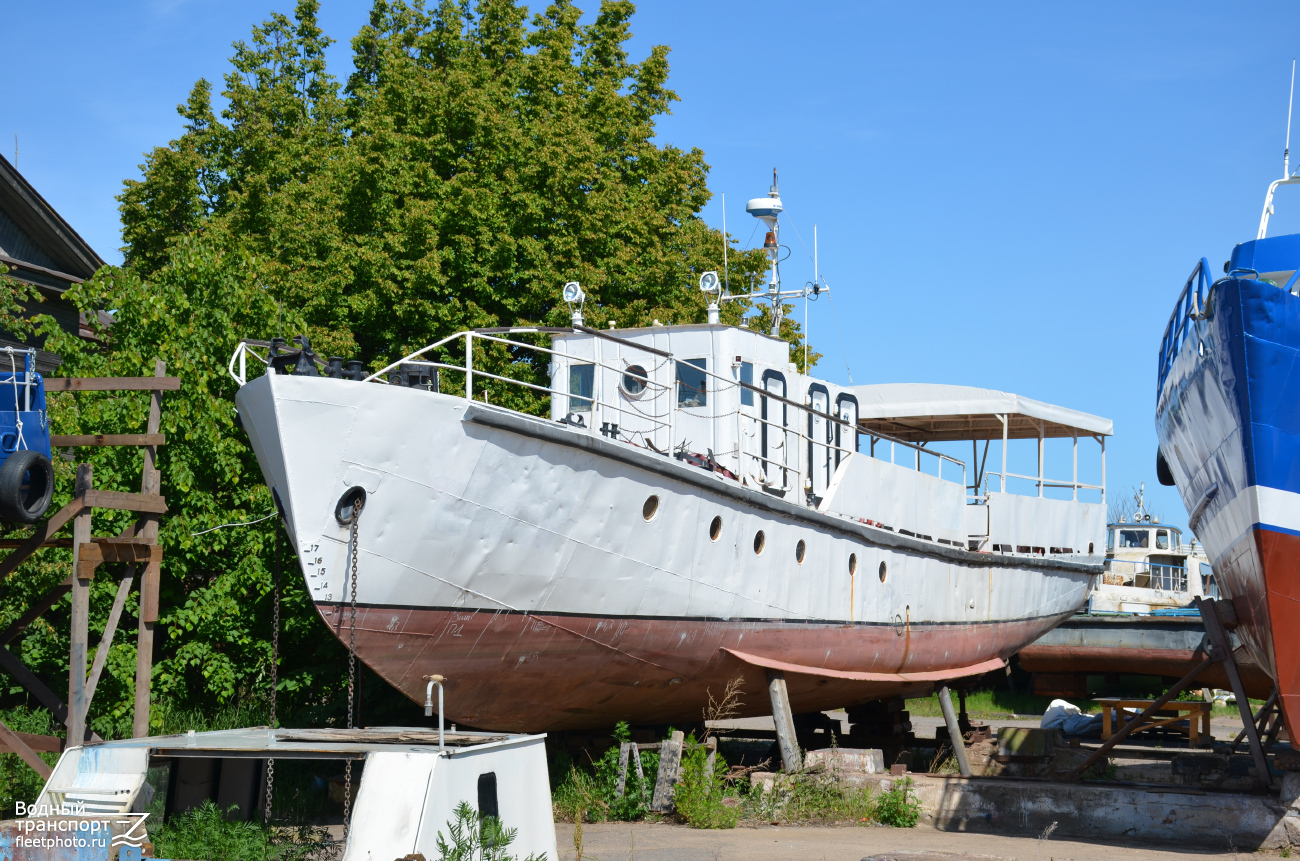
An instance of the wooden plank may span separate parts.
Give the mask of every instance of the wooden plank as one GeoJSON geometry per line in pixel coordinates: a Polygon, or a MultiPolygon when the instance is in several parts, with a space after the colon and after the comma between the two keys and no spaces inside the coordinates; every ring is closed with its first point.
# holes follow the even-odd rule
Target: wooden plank
{"type": "Polygon", "coordinates": [[[165,434],[105,434],[83,435],[52,435],[50,439],[53,448],[91,446],[143,446],[148,445],[155,446],[165,444],[165,434]]]}
{"type": "Polygon", "coordinates": [[[46,392],[99,391],[175,391],[180,389],[180,378],[176,377],[149,377],[62,378],[58,377],[44,377],[46,392]]]}
{"type": "Polygon", "coordinates": [[[18,620],[13,623],[0,634],[0,647],[6,646],[21,634],[31,623],[62,598],[71,588],[71,578],[68,578],[50,590],[30,607],[18,620]]]}
{"type": "MultiPolygon", "coordinates": [[[[89,625],[90,581],[83,573],[82,553],[90,543],[92,512],[87,508],[74,519],[73,536],[74,541],[72,568],[74,573],[71,596],[70,642],[68,692],[68,739],[84,739],[87,711],[86,690],[89,625]]],[[[75,494],[85,499],[93,490],[93,465],[82,463],[77,467],[75,494]]],[[[90,564],[93,572],[93,564],[88,560],[83,564],[90,564]]]]}
{"type": "MultiPolygon", "coordinates": [[[[16,549],[22,547],[27,544],[27,540],[9,539],[0,539],[0,549],[16,549]]],[[[53,539],[44,542],[41,546],[46,547],[71,548],[72,544],[71,539],[53,539]]]]}
{"type": "MultiPolygon", "coordinates": [[[[134,713],[133,718],[133,737],[146,737],[149,733],[151,698],[152,664],[156,623],[158,618],[158,601],[160,574],[160,561],[152,560],[146,564],[140,583],[134,713]]],[[[141,487],[141,494],[156,495],[160,493],[160,473],[156,465],[157,451],[155,447],[144,447],[141,487]]],[[[155,434],[160,432],[161,390],[154,390],[151,398],[146,433],[155,434]]],[[[137,536],[151,545],[158,541],[158,518],[154,516],[146,519],[137,536]]],[[[154,372],[155,378],[164,378],[167,364],[156,359],[154,372]]]]}
{"type": "MultiPolygon", "coordinates": [[[[62,752],[65,746],[65,740],[59,737],[26,733],[9,730],[27,745],[32,751],[58,753],[62,752]]],[[[9,749],[7,745],[0,741],[0,752],[17,753],[17,751],[9,749]]]]}
{"type": "Polygon", "coordinates": [[[85,506],[157,514],[166,513],[167,509],[165,499],[155,493],[131,493],[101,490],[89,490],[85,495],[85,506]]]}
{"type": "Polygon", "coordinates": [[[0,740],[11,750],[16,753],[45,780],[49,779],[52,773],[52,768],[39,757],[26,743],[22,738],[0,722],[0,740]]]}
{"type": "Polygon", "coordinates": [[[37,550],[41,548],[49,538],[80,512],[86,505],[84,498],[78,496],[73,499],[49,519],[38,525],[33,535],[0,562],[0,579],[11,573],[37,550]]]}
{"type": "Polygon", "coordinates": [[[654,812],[668,814],[674,809],[674,797],[675,787],[680,779],[681,754],[685,734],[681,731],[674,731],[668,741],[664,742],[661,748],[660,761],[650,808],[654,812]]]}
{"type": "Polygon", "coordinates": [[[134,541],[120,541],[101,539],[80,546],[79,563],[96,565],[108,562],[137,562],[162,561],[162,548],[157,545],[148,545],[134,541]]]}
{"type": "Polygon", "coordinates": [[[633,742],[622,742],[620,745],[618,778],[616,782],[615,795],[620,798],[624,796],[628,769],[630,750],[633,746],[633,742]]]}
{"type": "Polygon", "coordinates": [[[111,648],[120,617],[134,581],[135,566],[131,566],[120,582],[118,591],[106,623],[103,635],[97,647],[86,689],[85,697],[88,711],[111,648]]]}

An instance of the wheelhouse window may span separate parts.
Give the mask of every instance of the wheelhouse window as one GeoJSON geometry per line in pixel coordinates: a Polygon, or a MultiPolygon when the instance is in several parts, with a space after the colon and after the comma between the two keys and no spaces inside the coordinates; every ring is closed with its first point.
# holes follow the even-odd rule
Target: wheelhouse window
{"type": "Polygon", "coordinates": [[[707,389],[706,382],[707,358],[699,358],[677,362],[678,406],[688,408],[707,407],[707,389]]]}
{"type": "MultiPolygon", "coordinates": [[[[741,362],[739,372],[739,381],[743,384],[752,386],[754,379],[754,367],[752,362],[741,362]]],[[[754,406],[754,392],[750,389],[742,387],[740,392],[741,404],[744,406],[754,406]]]]}
{"type": "Polygon", "coordinates": [[[1168,530],[1163,529],[1157,530],[1156,537],[1156,549],[1165,550],[1170,549],[1170,540],[1168,530]]]}
{"type": "Polygon", "coordinates": [[[1147,548],[1150,546],[1149,541],[1150,537],[1149,530],[1120,530],[1120,548],[1147,548]]]}
{"type": "Polygon", "coordinates": [[[594,364],[574,364],[569,366],[569,412],[590,412],[592,407],[592,400],[594,381],[594,364]]]}

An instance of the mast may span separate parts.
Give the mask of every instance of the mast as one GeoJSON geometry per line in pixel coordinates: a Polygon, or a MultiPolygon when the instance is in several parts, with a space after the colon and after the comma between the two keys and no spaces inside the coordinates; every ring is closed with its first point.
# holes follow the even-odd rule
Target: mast
{"type": "Polygon", "coordinates": [[[1269,220],[1274,211],[1273,200],[1276,189],[1280,186],[1300,183],[1300,176],[1292,176],[1289,171],[1289,141],[1291,126],[1294,91],[1294,83],[1296,62],[1293,57],[1290,91],[1288,106],[1288,115],[1286,136],[1284,150],[1284,165],[1283,176],[1270,184],[1267,192],[1258,232],[1257,239],[1265,239],[1269,220]]]}

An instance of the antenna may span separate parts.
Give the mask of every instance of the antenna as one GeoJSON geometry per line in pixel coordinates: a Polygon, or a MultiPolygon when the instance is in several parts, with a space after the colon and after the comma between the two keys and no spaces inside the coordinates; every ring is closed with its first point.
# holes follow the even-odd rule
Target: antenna
{"type": "Polygon", "coordinates": [[[729,296],[729,275],[728,252],[729,241],[726,230],[726,216],[725,193],[722,193],[721,197],[722,205],[722,228],[724,244],[724,279],[725,291],[729,296]]]}
{"type": "Polygon", "coordinates": [[[1283,174],[1284,178],[1289,178],[1289,140],[1291,128],[1293,102],[1294,100],[1294,87],[1296,60],[1293,58],[1291,77],[1290,93],[1288,107],[1288,118],[1287,125],[1286,142],[1284,150],[1284,170],[1283,174]]]}
{"type": "MultiPolygon", "coordinates": [[[[809,374],[808,358],[810,325],[809,316],[809,295],[806,289],[804,293],[805,305],[804,338],[805,343],[804,358],[804,373],[809,374]]],[[[818,255],[818,225],[814,223],[814,292],[819,282],[818,255]]]]}
{"type": "Polygon", "coordinates": [[[1290,91],[1288,106],[1288,115],[1286,139],[1284,150],[1284,170],[1281,178],[1272,182],[1267,191],[1258,232],[1257,239],[1262,239],[1266,237],[1268,224],[1270,217],[1274,212],[1273,201],[1277,186],[1300,183],[1300,176],[1293,177],[1289,170],[1289,144],[1294,96],[1294,88],[1296,61],[1293,57],[1290,91]]]}

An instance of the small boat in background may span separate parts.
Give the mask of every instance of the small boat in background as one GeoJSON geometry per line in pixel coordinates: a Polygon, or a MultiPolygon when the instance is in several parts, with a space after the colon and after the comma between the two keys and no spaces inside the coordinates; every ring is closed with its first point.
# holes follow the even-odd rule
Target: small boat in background
{"type": "Polygon", "coordinates": [[[1125,613],[1148,614],[1154,611],[1173,611],[1190,608],[1195,599],[1209,595],[1207,588],[1212,588],[1213,578],[1207,557],[1194,538],[1187,544],[1183,543],[1181,529],[1162,523],[1145,510],[1144,485],[1135,496],[1136,509],[1130,522],[1125,514],[1107,527],[1105,572],[1090,596],[1087,613],[1125,613]]]}

